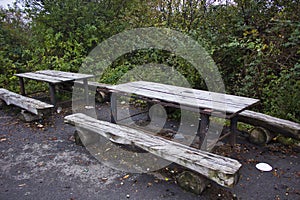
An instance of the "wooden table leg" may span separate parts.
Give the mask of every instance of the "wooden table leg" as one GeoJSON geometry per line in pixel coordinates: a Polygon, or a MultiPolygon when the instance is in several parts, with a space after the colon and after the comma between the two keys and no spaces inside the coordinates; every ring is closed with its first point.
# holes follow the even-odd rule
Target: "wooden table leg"
{"type": "Polygon", "coordinates": [[[25,90],[24,80],[23,77],[19,77],[20,92],[22,95],[26,95],[25,90]]]}
{"type": "Polygon", "coordinates": [[[230,130],[230,143],[232,146],[236,144],[236,140],[237,128],[237,117],[233,117],[232,119],[231,117],[230,130]]]}
{"type": "Polygon", "coordinates": [[[85,101],[86,105],[89,105],[89,95],[88,80],[87,79],[83,79],[84,91],[85,101]]]}
{"type": "Polygon", "coordinates": [[[205,139],[207,135],[209,124],[209,115],[205,114],[203,114],[201,113],[200,129],[199,134],[199,149],[206,150],[207,148],[207,141],[205,139]]]}
{"type": "Polygon", "coordinates": [[[147,112],[148,110],[147,115],[147,119],[145,120],[150,121],[151,121],[150,112],[149,112],[151,107],[153,104],[154,103],[147,102],[147,112]]]}
{"type": "Polygon", "coordinates": [[[111,108],[111,121],[112,123],[116,123],[117,121],[117,101],[116,94],[112,93],[110,94],[111,108]]]}
{"type": "Polygon", "coordinates": [[[56,93],[55,84],[49,83],[50,98],[51,103],[55,106],[56,104],[56,93]]]}

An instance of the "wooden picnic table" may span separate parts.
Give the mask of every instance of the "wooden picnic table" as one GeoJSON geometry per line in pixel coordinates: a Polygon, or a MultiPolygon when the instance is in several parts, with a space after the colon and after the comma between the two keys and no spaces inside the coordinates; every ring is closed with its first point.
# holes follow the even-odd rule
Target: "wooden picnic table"
{"type": "Polygon", "coordinates": [[[55,87],[56,85],[68,82],[73,82],[78,80],[82,80],[83,82],[85,94],[86,103],[88,104],[88,82],[87,84],[88,78],[94,77],[94,75],[88,74],[82,74],[78,73],[66,72],[54,70],[43,70],[39,71],[31,72],[15,74],[19,79],[20,87],[20,91],[22,95],[26,95],[24,82],[24,78],[40,81],[45,82],[49,84],[50,96],[50,100],[53,105],[56,105],[56,91],[55,87]]]}
{"type": "MultiPolygon", "coordinates": [[[[259,103],[258,99],[249,98],[213,92],[181,87],[176,86],[144,81],[139,81],[135,82],[131,82],[107,87],[113,93],[128,96],[134,95],[145,100],[160,103],[167,106],[175,107],[200,113],[201,120],[200,121],[200,129],[198,134],[200,139],[200,146],[206,136],[210,122],[209,117],[214,116],[225,118],[231,120],[230,129],[231,143],[232,145],[236,143],[237,124],[237,115],[241,112],[259,103]]],[[[116,122],[117,118],[117,110],[116,95],[111,95],[111,100],[112,122],[116,122]]]]}

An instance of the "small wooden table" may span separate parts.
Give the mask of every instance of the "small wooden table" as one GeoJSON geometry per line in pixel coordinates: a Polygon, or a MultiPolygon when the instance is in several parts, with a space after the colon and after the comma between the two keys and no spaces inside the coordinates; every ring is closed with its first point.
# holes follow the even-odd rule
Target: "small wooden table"
{"type": "MultiPolygon", "coordinates": [[[[215,116],[230,119],[231,123],[230,127],[231,137],[231,144],[236,144],[237,120],[237,114],[259,103],[258,99],[249,98],[200,90],[169,85],[157,83],[141,81],[131,82],[107,87],[113,93],[129,96],[134,94],[139,98],[143,98],[148,101],[159,103],[168,106],[180,108],[196,112],[200,112],[201,119],[200,124],[199,139],[200,137],[200,146],[206,136],[209,124],[209,116],[215,116]]],[[[111,107],[112,115],[111,119],[114,123],[117,119],[116,95],[111,95],[111,107]]]]}
{"type": "Polygon", "coordinates": [[[51,103],[56,106],[56,94],[55,85],[60,84],[68,82],[73,82],[76,80],[82,80],[84,85],[85,97],[87,105],[88,103],[88,86],[87,82],[88,78],[90,78],[94,77],[94,75],[88,74],[84,74],[67,72],[52,70],[42,70],[40,71],[23,73],[15,74],[19,79],[20,87],[20,91],[22,95],[26,95],[24,82],[24,78],[40,81],[46,82],[49,84],[50,96],[51,103]]]}

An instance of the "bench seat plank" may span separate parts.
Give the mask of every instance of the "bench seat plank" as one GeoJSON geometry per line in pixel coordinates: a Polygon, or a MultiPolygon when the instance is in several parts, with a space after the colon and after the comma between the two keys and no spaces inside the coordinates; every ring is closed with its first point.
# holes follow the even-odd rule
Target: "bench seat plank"
{"type": "MultiPolygon", "coordinates": [[[[88,81],[88,86],[90,87],[104,89],[108,89],[108,87],[112,86],[109,84],[101,83],[92,81],[88,81]]],[[[75,84],[73,85],[77,86],[81,86],[83,85],[82,81],[76,81],[74,82],[75,84]]]]}
{"type": "Polygon", "coordinates": [[[286,120],[278,118],[261,113],[256,112],[248,110],[246,110],[238,114],[238,120],[245,123],[251,124],[255,126],[261,126],[270,130],[271,131],[275,133],[280,133],[293,138],[300,140],[300,124],[286,120]]]}
{"type": "Polygon", "coordinates": [[[153,135],[143,130],[139,130],[124,126],[119,125],[104,121],[98,120],[81,113],[77,113],[65,117],[65,123],[68,123],[80,128],[99,134],[113,141],[123,140],[124,143],[135,145],[155,155],[176,163],[199,173],[214,181],[222,186],[231,187],[238,181],[238,172],[241,166],[239,162],[233,159],[221,156],[200,150],[153,135]]]}
{"type": "Polygon", "coordinates": [[[1,99],[6,102],[7,105],[14,105],[26,110],[34,114],[38,115],[42,115],[42,111],[44,110],[53,108],[54,106],[44,102],[34,99],[20,95],[10,91],[3,88],[0,88],[0,99],[1,99]]]}

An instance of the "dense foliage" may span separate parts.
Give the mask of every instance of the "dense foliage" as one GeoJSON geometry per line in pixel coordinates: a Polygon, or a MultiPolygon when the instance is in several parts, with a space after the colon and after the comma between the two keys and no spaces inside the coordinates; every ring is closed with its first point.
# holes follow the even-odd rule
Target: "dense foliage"
{"type": "MultiPolygon", "coordinates": [[[[174,29],[189,35],[199,42],[211,55],[217,64],[222,75],[228,93],[258,98],[262,101],[259,111],[275,116],[295,121],[300,122],[300,19],[299,15],[300,7],[300,0],[236,0],[228,1],[206,0],[156,0],[150,1],[140,0],[19,0],[19,5],[15,4],[8,9],[0,8],[0,35],[1,39],[0,54],[0,87],[5,87],[12,90],[17,90],[17,80],[14,73],[43,69],[55,69],[67,71],[77,71],[88,54],[97,44],[112,36],[125,30],[140,27],[166,27],[174,29]]],[[[174,56],[168,52],[150,49],[138,51],[123,56],[114,62],[101,81],[115,83],[122,75],[135,66],[148,63],[162,63],[176,68],[190,83],[194,88],[206,88],[202,78],[182,59],[174,56]]]]}

